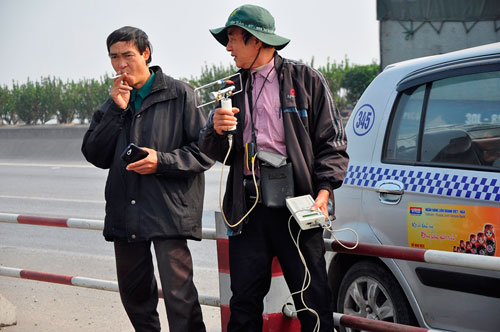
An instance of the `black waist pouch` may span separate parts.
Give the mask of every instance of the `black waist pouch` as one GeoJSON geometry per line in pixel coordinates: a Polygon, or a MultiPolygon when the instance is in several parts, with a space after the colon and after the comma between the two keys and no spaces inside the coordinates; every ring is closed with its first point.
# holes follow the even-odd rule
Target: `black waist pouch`
{"type": "Polygon", "coordinates": [[[262,202],[266,207],[273,208],[279,208],[286,207],[285,199],[294,196],[293,165],[289,163],[277,168],[267,163],[260,163],[260,186],[262,197],[262,202]]]}

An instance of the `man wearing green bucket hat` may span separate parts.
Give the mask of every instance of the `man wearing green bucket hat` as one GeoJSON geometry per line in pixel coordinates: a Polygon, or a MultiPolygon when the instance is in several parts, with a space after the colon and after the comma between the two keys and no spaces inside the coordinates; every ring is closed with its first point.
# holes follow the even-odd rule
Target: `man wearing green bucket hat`
{"type": "Polygon", "coordinates": [[[275,178],[281,181],[278,189],[290,196],[310,195],[315,199],[311,209],[320,210],[326,218],[328,214],[328,203],[333,197],[333,190],[342,185],[348,161],[346,136],[331,94],[323,76],[311,67],[295,61],[283,58],[275,51],[283,49],[291,40],[275,34],[274,17],[264,8],[252,5],[243,5],[231,13],[224,27],[209,31],[232,55],[241,75],[241,80],[234,80],[235,87],[241,87],[243,92],[232,96],[233,109],[215,108],[200,135],[199,148],[208,156],[221,162],[228,160],[231,167],[228,176],[222,211],[228,225],[231,290],[230,315],[227,331],[262,331],[263,299],[270,289],[273,257],[277,257],[297,309],[302,331],[333,331],[333,317],[324,256],[325,250],[322,227],[302,229],[291,218],[283,197],[275,201],[265,195],[276,188],[275,178]],[[278,165],[269,166],[264,156],[270,154],[283,161],[278,165]],[[259,178],[259,194],[252,192],[254,172],[259,178]],[[310,285],[304,288],[306,273],[310,273],[310,285]],[[226,138],[225,132],[235,125],[237,129],[226,138]],[[250,166],[257,158],[257,171],[253,172],[250,166]]]}

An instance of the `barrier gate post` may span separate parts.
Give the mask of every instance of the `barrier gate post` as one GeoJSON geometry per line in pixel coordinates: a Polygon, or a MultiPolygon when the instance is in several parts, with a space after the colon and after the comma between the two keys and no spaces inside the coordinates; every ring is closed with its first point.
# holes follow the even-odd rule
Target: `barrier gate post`
{"type": "MultiPolygon", "coordinates": [[[[300,321],[296,318],[285,317],[282,312],[283,306],[287,300],[291,302],[290,293],[282,272],[279,263],[275,257],[272,266],[272,278],[270,290],[264,299],[263,326],[263,332],[300,332],[300,321]]],[[[229,252],[227,230],[223,220],[221,212],[215,211],[215,217],[217,244],[217,249],[219,276],[221,323],[222,332],[227,332],[227,326],[230,315],[229,301],[232,294],[230,287],[229,264],[229,252]]]]}

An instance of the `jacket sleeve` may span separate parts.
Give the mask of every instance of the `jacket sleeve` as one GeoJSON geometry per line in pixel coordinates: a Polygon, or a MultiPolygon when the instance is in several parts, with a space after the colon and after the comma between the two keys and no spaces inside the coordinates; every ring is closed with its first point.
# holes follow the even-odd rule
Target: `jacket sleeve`
{"type": "Polygon", "coordinates": [[[183,123],[183,132],[185,145],[169,152],[157,152],[158,158],[158,168],[157,173],[162,175],[171,176],[189,176],[203,172],[209,169],[215,163],[208,156],[201,152],[198,143],[200,130],[207,121],[202,109],[198,109],[195,105],[195,96],[192,88],[187,88],[184,92],[183,123]]]}
{"type": "Polygon", "coordinates": [[[314,170],[313,175],[317,193],[320,189],[327,189],[331,194],[333,190],[341,186],[345,176],[349,159],[348,155],[346,151],[347,145],[347,140],[345,132],[338,109],[335,107],[332,95],[324,77],[318,72],[314,76],[313,83],[314,87],[312,97],[313,115],[311,126],[311,138],[313,143],[314,155],[314,170]]]}
{"type": "MultiPolygon", "coordinates": [[[[213,119],[213,110],[209,116],[206,124],[200,133],[199,142],[199,146],[201,150],[209,156],[209,157],[222,163],[226,156],[229,146],[227,138],[222,135],[217,134],[214,128],[213,119]]],[[[230,165],[230,162],[225,162],[230,165]]]]}
{"type": "Polygon", "coordinates": [[[124,117],[127,110],[122,110],[109,98],[93,115],[90,126],[84,137],[81,150],[87,161],[100,168],[106,169],[110,167],[114,157],[116,142],[118,136],[122,128],[124,121],[124,117]]]}

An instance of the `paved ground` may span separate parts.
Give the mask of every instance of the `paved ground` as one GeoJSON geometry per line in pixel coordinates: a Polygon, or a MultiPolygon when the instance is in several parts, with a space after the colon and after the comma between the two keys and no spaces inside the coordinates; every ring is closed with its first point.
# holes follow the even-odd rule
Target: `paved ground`
{"type": "MultiPolygon", "coordinates": [[[[43,126],[25,127],[15,128],[0,127],[0,212],[20,214],[91,219],[104,219],[103,189],[107,172],[93,167],[84,160],[80,150],[81,140],[86,126],[43,126]]],[[[122,306],[118,293],[0,276],[0,293],[17,307],[17,326],[0,328],[4,332],[39,332],[134,331],[122,306]]],[[[113,252],[111,244],[105,242],[100,231],[91,231],[0,223],[0,265],[10,267],[107,280],[116,280],[113,252]]],[[[195,279],[200,295],[219,296],[215,241],[210,240],[199,242],[189,241],[194,261],[195,279]]],[[[217,205],[218,183],[220,174],[215,168],[207,174],[207,198],[204,208],[204,227],[214,228],[213,213],[217,205]]],[[[219,308],[202,306],[205,323],[209,332],[220,331],[220,319],[219,308]]],[[[163,300],[161,300],[158,308],[164,332],[168,330],[163,300]]]]}
{"type": "MultiPolygon", "coordinates": [[[[17,317],[18,325],[0,328],[3,332],[50,332],[59,331],[72,332],[95,331],[118,331],[123,332],[134,331],[121,304],[118,293],[42,282],[14,278],[0,277],[0,292],[13,304],[17,307],[17,317]]],[[[101,256],[85,255],[78,256],[61,253],[55,255],[52,251],[41,252],[30,249],[2,248],[1,263],[7,266],[16,266],[16,258],[23,255],[25,263],[35,270],[46,271],[45,262],[50,261],[50,271],[55,272],[74,273],[80,276],[88,275],[88,268],[92,268],[92,276],[114,280],[113,276],[115,272],[113,259],[101,256]]],[[[212,269],[195,269],[195,280],[200,294],[218,296],[218,287],[213,287],[217,282],[217,273],[212,269]]],[[[220,331],[220,318],[219,309],[215,307],[202,306],[205,323],[209,332],[220,331]]],[[[162,324],[162,330],[168,331],[165,309],[162,299],[158,307],[162,324]]]]}

